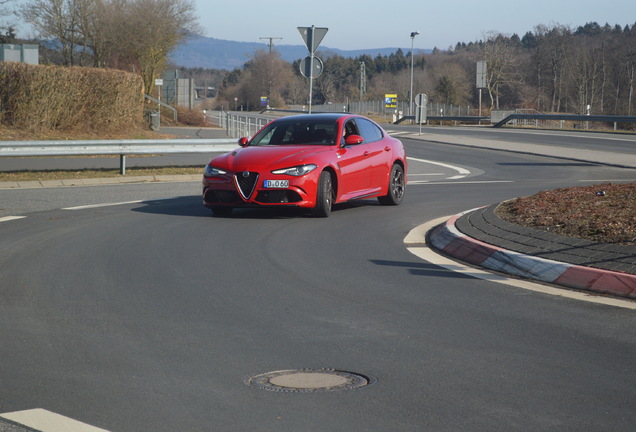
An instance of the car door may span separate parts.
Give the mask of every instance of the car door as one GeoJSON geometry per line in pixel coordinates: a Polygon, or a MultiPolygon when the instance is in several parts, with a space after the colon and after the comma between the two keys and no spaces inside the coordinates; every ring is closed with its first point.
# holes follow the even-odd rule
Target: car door
{"type": "Polygon", "coordinates": [[[340,171],[338,190],[339,196],[341,200],[347,200],[355,198],[365,193],[369,186],[368,173],[366,172],[367,160],[365,153],[369,154],[364,143],[352,144],[347,145],[345,142],[346,137],[352,135],[361,135],[354,120],[351,119],[343,125],[343,129],[337,163],[340,171]]]}
{"type": "Polygon", "coordinates": [[[364,140],[364,151],[366,162],[367,182],[366,186],[373,194],[381,188],[386,186],[388,174],[390,169],[389,153],[384,142],[384,135],[382,131],[379,127],[369,120],[364,118],[358,118],[355,120],[359,131],[364,140]]]}

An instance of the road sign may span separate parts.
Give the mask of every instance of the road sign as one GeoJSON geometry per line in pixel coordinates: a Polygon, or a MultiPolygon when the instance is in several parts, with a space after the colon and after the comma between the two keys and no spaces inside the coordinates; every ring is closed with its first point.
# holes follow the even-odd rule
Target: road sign
{"type": "Polygon", "coordinates": [[[425,105],[423,106],[417,106],[415,112],[415,117],[416,123],[420,124],[428,122],[427,121],[427,106],[425,105]]]}
{"type": "Polygon", "coordinates": [[[487,62],[483,61],[478,61],[477,63],[476,78],[476,88],[485,88],[487,87],[487,83],[486,79],[487,75],[487,62]]]}
{"type": "Polygon", "coordinates": [[[418,107],[425,107],[427,104],[427,95],[422,93],[420,94],[418,94],[415,99],[415,102],[418,107]]]}
{"type": "Polygon", "coordinates": [[[308,102],[310,114],[312,109],[313,78],[318,77],[322,72],[323,66],[322,61],[314,56],[315,52],[328,30],[328,28],[317,28],[313,25],[310,27],[298,27],[298,30],[306,45],[309,51],[309,56],[301,61],[300,69],[302,74],[309,79],[309,95],[308,102]]]}
{"type": "Polygon", "coordinates": [[[416,123],[421,124],[427,122],[427,111],[428,99],[426,94],[420,93],[415,98],[416,108],[415,113],[415,117],[416,123]]]}
{"type": "Polygon", "coordinates": [[[385,108],[396,108],[397,106],[397,94],[385,94],[385,108]]]}
{"type": "Polygon", "coordinates": [[[316,27],[313,26],[309,27],[298,27],[298,30],[305,43],[310,53],[310,54],[314,54],[316,50],[320,44],[328,30],[328,28],[316,27]]]}
{"type": "Polygon", "coordinates": [[[303,76],[307,78],[316,78],[321,75],[324,68],[323,62],[320,58],[313,56],[313,69],[312,66],[312,56],[308,56],[301,60],[300,67],[300,71],[303,76]]]}

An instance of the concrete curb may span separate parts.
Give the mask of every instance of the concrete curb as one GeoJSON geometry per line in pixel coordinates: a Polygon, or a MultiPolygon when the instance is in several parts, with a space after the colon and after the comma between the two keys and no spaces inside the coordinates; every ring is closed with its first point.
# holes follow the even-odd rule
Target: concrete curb
{"type": "Polygon", "coordinates": [[[432,246],[446,254],[459,260],[475,265],[508,274],[554,284],[565,287],[579,289],[628,298],[636,298],[636,275],[613,271],[575,265],[522,254],[491,245],[470,237],[462,233],[456,228],[455,223],[464,213],[452,217],[429,232],[428,241],[432,246]]]}

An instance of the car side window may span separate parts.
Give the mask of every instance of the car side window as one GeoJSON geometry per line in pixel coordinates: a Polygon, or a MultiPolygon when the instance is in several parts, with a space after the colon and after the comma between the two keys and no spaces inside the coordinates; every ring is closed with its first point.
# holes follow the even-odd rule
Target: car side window
{"type": "Polygon", "coordinates": [[[360,118],[355,120],[361,132],[361,135],[367,143],[379,141],[383,138],[383,134],[381,129],[376,125],[370,121],[365,119],[360,118]]]}
{"type": "Polygon", "coordinates": [[[345,124],[343,128],[343,135],[341,141],[341,142],[344,146],[345,142],[345,138],[348,136],[353,135],[360,135],[360,133],[356,124],[353,120],[348,120],[345,124]]]}

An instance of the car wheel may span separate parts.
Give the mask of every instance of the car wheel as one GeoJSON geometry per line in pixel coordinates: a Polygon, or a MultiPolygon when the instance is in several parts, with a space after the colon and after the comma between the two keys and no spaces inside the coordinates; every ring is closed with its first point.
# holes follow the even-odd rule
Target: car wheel
{"type": "Polygon", "coordinates": [[[316,217],[328,217],[332,208],[334,198],[334,194],[332,180],[330,173],[326,171],[323,171],[319,178],[316,197],[316,205],[312,210],[312,215],[316,217]]]}
{"type": "Polygon", "coordinates": [[[405,180],[403,168],[398,164],[393,164],[389,178],[388,194],[377,198],[382,205],[399,205],[403,198],[405,190],[405,180]]]}
{"type": "Polygon", "coordinates": [[[212,212],[215,216],[230,216],[233,210],[233,208],[232,207],[224,206],[214,206],[210,208],[212,212]]]}

